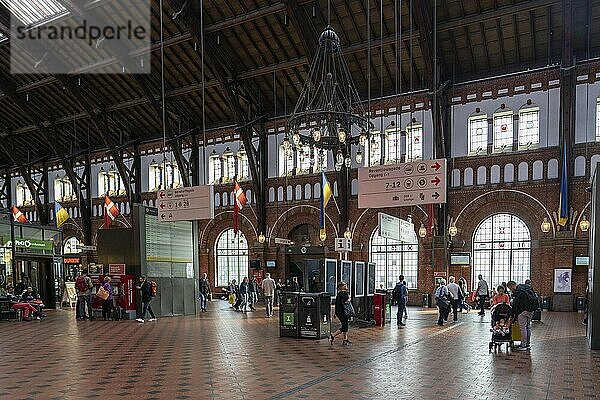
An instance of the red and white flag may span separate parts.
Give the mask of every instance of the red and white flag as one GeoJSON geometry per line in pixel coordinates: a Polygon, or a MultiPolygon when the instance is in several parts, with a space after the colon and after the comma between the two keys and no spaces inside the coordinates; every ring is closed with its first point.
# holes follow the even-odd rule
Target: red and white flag
{"type": "Polygon", "coordinates": [[[237,235],[239,228],[239,213],[247,203],[247,199],[243,190],[235,178],[234,179],[234,198],[235,196],[234,205],[234,216],[233,220],[234,230],[234,235],[237,235]]]}
{"type": "Polygon", "coordinates": [[[12,208],[12,212],[14,221],[24,223],[29,222],[25,215],[15,206],[13,204],[12,208]]]}
{"type": "Polygon", "coordinates": [[[109,228],[112,222],[113,221],[117,218],[120,213],[118,208],[108,196],[106,194],[105,198],[104,213],[104,228],[109,228]]]}

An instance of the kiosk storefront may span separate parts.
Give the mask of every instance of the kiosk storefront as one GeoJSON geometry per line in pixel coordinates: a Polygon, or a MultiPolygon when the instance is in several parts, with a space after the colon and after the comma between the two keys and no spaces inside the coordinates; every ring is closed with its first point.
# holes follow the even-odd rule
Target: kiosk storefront
{"type": "Polygon", "coordinates": [[[25,286],[31,286],[37,291],[47,307],[53,308],[60,303],[61,295],[61,289],[63,285],[63,263],[60,255],[61,243],[61,232],[56,229],[29,224],[25,225],[14,224],[14,247],[11,238],[11,225],[5,221],[0,219],[0,258],[3,262],[0,266],[0,273],[4,276],[0,280],[1,287],[4,291],[7,284],[16,285],[21,282],[25,286]],[[14,250],[14,265],[12,259],[14,250]]]}

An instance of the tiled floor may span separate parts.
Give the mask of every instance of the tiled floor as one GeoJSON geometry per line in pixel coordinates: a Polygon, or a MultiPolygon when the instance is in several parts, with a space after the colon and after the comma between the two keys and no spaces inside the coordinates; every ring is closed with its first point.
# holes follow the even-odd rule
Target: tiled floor
{"type": "Polygon", "coordinates": [[[580,313],[543,313],[543,322],[533,324],[532,352],[488,354],[489,314],[483,320],[474,313],[460,315],[458,323],[437,327],[435,310],[409,309],[408,327],[398,330],[394,324],[381,328],[351,329],[350,335],[354,343],[351,347],[342,346],[339,340],[332,349],[325,340],[319,341],[278,338],[278,318],[265,319],[261,310],[247,315],[231,311],[225,302],[214,301],[209,312],[195,317],[163,318],[154,323],[88,321],[76,322],[70,311],[51,311],[43,322],[0,322],[0,399],[253,399],[583,399],[600,397],[600,352],[588,351],[580,313]]]}

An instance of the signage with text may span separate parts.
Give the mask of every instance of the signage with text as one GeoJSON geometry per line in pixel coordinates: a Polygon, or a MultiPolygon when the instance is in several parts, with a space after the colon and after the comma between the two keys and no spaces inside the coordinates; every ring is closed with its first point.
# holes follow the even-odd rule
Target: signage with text
{"type": "Polygon", "coordinates": [[[358,173],[358,208],[379,208],[428,204],[438,204],[446,202],[446,159],[439,159],[435,160],[423,160],[415,162],[359,168],[358,173]]]}
{"type": "Polygon", "coordinates": [[[158,222],[198,220],[214,219],[214,186],[209,185],[197,186],[163,190],[157,191],[158,222]]]}
{"type": "Polygon", "coordinates": [[[414,227],[414,224],[408,221],[383,213],[378,213],[378,220],[379,236],[390,239],[407,243],[414,243],[417,241],[414,227]]]}
{"type": "Polygon", "coordinates": [[[125,275],[126,265],[124,264],[109,264],[108,267],[108,274],[111,275],[125,275]]]}
{"type": "MultiPolygon", "coordinates": [[[[16,238],[15,241],[15,248],[20,249],[36,250],[49,251],[53,250],[53,241],[45,241],[32,239],[28,239],[16,238]]],[[[7,247],[11,246],[11,241],[7,242],[7,247]]]]}

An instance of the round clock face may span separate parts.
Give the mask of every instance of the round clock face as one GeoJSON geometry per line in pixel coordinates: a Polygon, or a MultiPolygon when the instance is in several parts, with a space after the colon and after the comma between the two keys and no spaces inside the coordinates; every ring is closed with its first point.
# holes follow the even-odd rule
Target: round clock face
{"type": "Polygon", "coordinates": [[[301,253],[304,254],[308,251],[307,250],[306,247],[302,247],[301,249],[301,253]]]}

